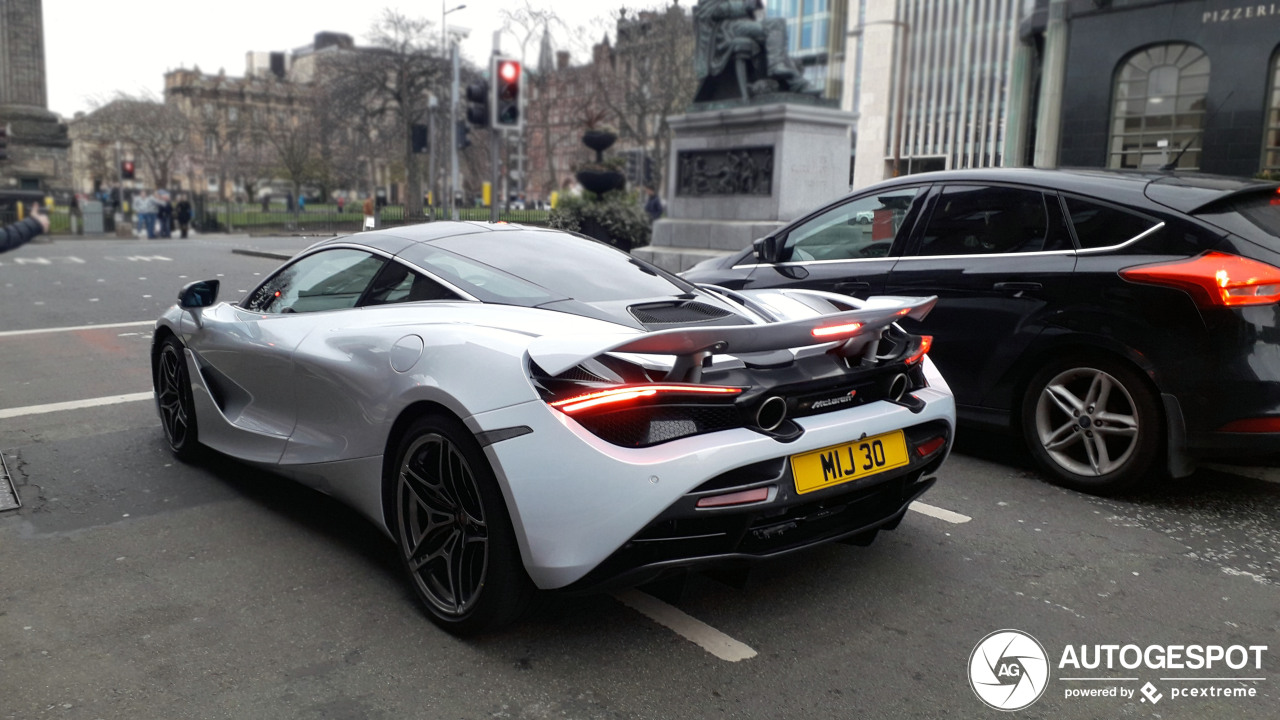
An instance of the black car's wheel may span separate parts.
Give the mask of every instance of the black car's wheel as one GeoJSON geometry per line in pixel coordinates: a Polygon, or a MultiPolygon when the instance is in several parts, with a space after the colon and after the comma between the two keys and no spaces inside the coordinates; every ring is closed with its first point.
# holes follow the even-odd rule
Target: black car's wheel
{"type": "Polygon", "coordinates": [[[1115,359],[1077,357],[1054,361],[1040,370],[1030,381],[1022,404],[1022,429],[1032,456],[1055,483],[1090,493],[1115,493],[1136,489],[1158,472],[1157,461],[1164,443],[1164,428],[1156,394],[1137,372],[1115,359]]]}
{"type": "Polygon", "coordinates": [[[171,450],[180,460],[189,461],[195,459],[199,453],[198,430],[189,374],[182,343],[175,337],[170,336],[162,342],[156,366],[154,385],[156,400],[165,436],[171,450]]]}
{"type": "Polygon", "coordinates": [[[394,528],[402,562],[417,594],[435,623],[456,635],[472,635],[494,629],[517,619],[528,606],[535,590],[524,569],[503,497],[492,471],[474,437],[456,420],[435,414],[417,420],[400,441],[394,468],[394,528]]]}

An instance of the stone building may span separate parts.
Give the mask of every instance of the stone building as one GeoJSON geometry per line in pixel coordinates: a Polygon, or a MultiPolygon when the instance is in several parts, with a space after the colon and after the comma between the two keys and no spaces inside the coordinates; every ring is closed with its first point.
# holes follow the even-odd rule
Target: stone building
{"type": "Polygon", "coordinates": [[[0,12],[0,124],[8,127],[8,159],[0,162],[0,194],[15,198],[38,197],[56,189],[64,189],[70,184],[70,170],[67,153],[70,144],[66,128],[54,113],[48,110],[41,0],[5,0],[4,12],[0,12]]]}
{"type": "Polygon", "coordinates": [[[554,66],[550,61],[550,43],[544,39],[542,55],[536,72],[530,75],[530,97],[526,104],[524,189],[527,199],[547,201],[553,191],[563,192],[573,187],[573,172],[577,166],[592,159],[593,153],[582,145],[580,139],[587,125],[600,121],[605,111],[595,100],[594,68],[589,65],[572,65],[568,51],[555,52],[554,66]]]}
{"type": "Polygon", "coordinates": [[[533,199],[546,199],[552,190],[564,190],[573,184],[573,171],[578,165],[594,160],[594,153],[580,143],[585,129],[605,126],[618,131],[619,139],[606,155],[621,158],[632,190],[647,182],[662,183],[659,168],[665,167],[670,139],[665,117],[683,112],[694,95],[692,18],[675,2],[665,10],[645,11],[622,17],[615,24],[613,41],[607,36],[593,46],[590,64],[571,65],[569,52],[552,52],[549,39],[544,39],[526,112],[526,193],[533,199]]]}

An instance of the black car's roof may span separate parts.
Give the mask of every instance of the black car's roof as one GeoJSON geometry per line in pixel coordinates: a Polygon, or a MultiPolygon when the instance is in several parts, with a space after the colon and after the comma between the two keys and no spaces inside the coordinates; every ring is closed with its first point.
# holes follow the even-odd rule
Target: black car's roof
{"type": "Polygon", "coordinates": [[[1128,204],[1142,204],[1143,199],[1183,212],[1191,212],[1230,196],[1253,191],[1274,191],[1280,184],[1271,181],[1175,171],[1127,170],[1084,168],[1041,169],[1036,168],[984,168],[932,172],[900,177],[884,183],[885,186],[926,182],[955,182],[959,181],[1020,183],[1109,199],[1128,204]]]}

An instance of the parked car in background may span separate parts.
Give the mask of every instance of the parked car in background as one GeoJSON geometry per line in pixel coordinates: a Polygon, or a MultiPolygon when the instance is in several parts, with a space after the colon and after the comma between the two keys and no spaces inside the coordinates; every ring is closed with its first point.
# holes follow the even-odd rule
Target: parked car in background
{"type": "Polygon", "coordinates": [[[1124,492],[1162,473],[1186,476],[1200,459],[1273,459],[1280,453],[1280,199],[1275,182],[1176,173],[1081,170],[989,169],[940,172],[902,177],[861,190],[795,221],[735,255],[702,263],[683,274],[688,280],[734,288],[813,288],[864,297],[873,294],[938,295],[939,303],[920,328],[935,338],[931,356],[955,392],[961,421],[1020,431],[1039,466],[1058,483],[1091,492],[1124,492]]]}
{"type": "Polygon", "coordinates": [[[954,401],[926,354],[929,341],[896,325],[918,321],[932,309],[934,298],[888,298],[865,302],[804,290],[732,292],[701,289],[610,247],[569,233],[504,224],[436,222],[336,238],[313,245],[236,303],[217,302],[218,280],[190,284],[157,323],[151,355],[157,407],[166,441],[178,458],[191,459],[205,446],[290,476],[353,506],[394,539],[411,585],[433,621],[455,634],[477,633],[516,619],[536,591],[640,584],[693,568],[779,556],[838,539],[863,544],[900,523],[910,503],[932,486],[954,438],[954,401]]]}

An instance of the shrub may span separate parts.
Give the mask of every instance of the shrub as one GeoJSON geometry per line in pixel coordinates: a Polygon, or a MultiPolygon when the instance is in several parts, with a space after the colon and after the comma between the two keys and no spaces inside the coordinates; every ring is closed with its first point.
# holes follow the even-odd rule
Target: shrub
{"type": "Polygon", "coordinates": [[[635,194],[620,190],[606,193],[602,198],[584,190],[581,196],[564,195],[560,198],[555,209],[550,212],[548,224],[552,227],[581,233],[595,238],[627,251],[650,244],[651,232],[650,221],[640,205],[635,194]]]}

